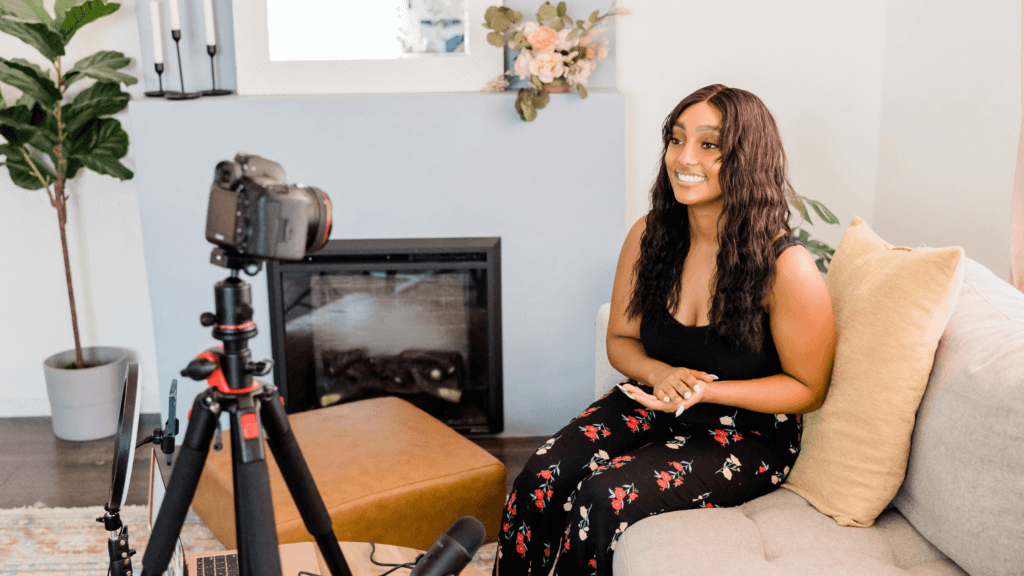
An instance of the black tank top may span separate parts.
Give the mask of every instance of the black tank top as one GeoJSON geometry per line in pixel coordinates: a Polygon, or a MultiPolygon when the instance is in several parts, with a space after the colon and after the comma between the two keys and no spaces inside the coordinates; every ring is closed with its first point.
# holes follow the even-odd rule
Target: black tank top
{"type": "MultiPolygon", "coordinates": [[[[663,318],[653,319],[643,316],[640,327],[640,340],[648,356],[674,367],[684,367],[717,375],[722,380],[744,380],[779,374],[782,370],[775,344],[771,334],[768,313],[763,314],[763,337],[761,349],[755,352],[730,346],[722,341],[710,330],[710,326],[689,326],[681,324],[671,314],[665,313],[663,318]]],[[[802,243],[795,239],[781,249],[802,243]]]]}

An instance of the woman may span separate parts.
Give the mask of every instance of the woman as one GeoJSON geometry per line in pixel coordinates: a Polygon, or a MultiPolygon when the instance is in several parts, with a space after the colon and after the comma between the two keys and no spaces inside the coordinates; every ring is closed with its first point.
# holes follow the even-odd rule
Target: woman
{"type": "Polygon", "coordinates": [[[620,255],[612,295],[607,345],[611,365],[631,379],[601,398],[552,437],[525,465],[505,506],[495,574],[586,574],[611,575],[611,559],[617,540],[629,525],[657,513],[699,507],[735,506],[777,489],[788,473],[800,448],[801,414],[816,410],[824,400],[831,371],[835,342],[831,303],[826,287],[808,251],[791,237],[788,225],[790,214],[784,192],[788,184],[786,160],[777,126],[764,104],[750,92],[715,84],[689,95],[668,115],[663,128],[663,159],[652,193],[652,210],[630,229],[620,255]]]}

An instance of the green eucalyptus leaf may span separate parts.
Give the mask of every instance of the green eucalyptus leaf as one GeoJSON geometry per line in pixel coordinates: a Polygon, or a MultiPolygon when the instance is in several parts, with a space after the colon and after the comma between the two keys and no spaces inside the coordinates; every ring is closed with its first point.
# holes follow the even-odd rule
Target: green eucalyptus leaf
{"type": "Polygon", "coordinates": [[[101,51],[78,61],[72,69],[65,74],[65,82],[66,86],[80,79],[87,77],[102,81],[111,81],[131,85],[137,83],[137,79],[127,74],[118,72],[119,69],[124,68],[130,65],[131,59],[119,52],[113,51],[101,51]]]}
{"type": "Polygon", "coordinates": [[[128,146],[128,137],[118,121],[112,118],[104,118],[99,120],[94,124],[95,128],[82,131],[87,133],[89,140],[78,142],[76,146],[76,153],[72,156],[85,166],[98,173],[112,176],[124,180],[130,179],[134,176],[131,171],[122,165],[118,160],[127,154],[128,146]]]}
{"type": "Polygon", "coordinates": [[[559,19],[551,23],[549,27],[556,31],[561,31],[564,27],[564,23],[563,21],[559,19]]]}
{"type": "Polygon", "coordinates": [[[576,37],[578,33],[578,29],[573,29],[567,36],[567,40],[571,41],[572,40],[576,37]]]}
{"type": "Polygon", "coordinates": [[[517,101],[523,102],[524,101],[530,101],[532,98],[531,90],[524,88],[520,88],[517,94],[517,101]]]}
{"type": "Polygon", "coordinates": [[[41,23],[30,23],[18,21],[6,16],[0,15],[0,32],[4,32],[20,39],[37,49],[47,60],[54,61],[57,57],[65,55],[64,48],[65,42],[60,34],[52,30],[49,25],[41,23]]]}
{"type": "Polygon", "coordinates": [[[510,29],[512,25],[511,21],[503,15],[498,14],[491,21],[491,27],[497,32],[503,33],[510,29]]]}
{"type": "Polygon", "coordinates": [[[540,19],[546,20],[550,20],[556,18],[560,16],[555,6],[551,5],[550,2],[546,2],[538,9],[538,23],[540,23],[540,19]]]}
{"type": "Polygon", "coordinates": [[[521,12],[512,10],[510,20],[514,24],[518,24],[523,20],[523,16],[521,12]]]}
{"type": "Polygon", "coordinates": [[[488,27],[490,27],[490,23],[495,16],[499,13],[499,7],[495,6],[489,6],[485,11],[484,17],[488,27]]]}
{"type": "Polygon", "coordinates": [[[543,84],[538,76],[534,75],[531,75],[530,83],[531,83],[533,87],[537,90],[543,90],[543,84]]]}
{"type": "Polygon", "coordinates": [[[120,5],[115,3],[107,4],[102,0],[88,0],[84,3],[72,7],[66,11],[62,19],[59,14],[54,23],[60,31],[66,44],[73,36],[81,27],[102,17],[114,13],[119,9],[120,5]]]}
{"type": "Polygon", "coordinates": [[[500,33],[495,31],[488,33],[487,38],[488,43],[496,47],[502,47],[505,42],[504,36],[500,33]]]}
{"type": "Polygon", "coordinates": [[[535,120],[537,116],[537,109],[530,107],[528,108],[524,108],[522,116],[522,119],[527,122],[531,122],[535,120]]]}
{"type": "Polygon", "coordinates": [[[532,100],[532,104],[534,108],[538,110],[545,108],[549,104],[550,100],[550,94],[544,90],[540,90],[533,96],[532,100]]]}
{"type": "Polygon", "coordinates": [[[63,117],[68,135],[76,132],[92,119],[117,113],[126,108],[130,96],[121,90],[120,85],[114,82],[102,81],[84,90],[69,104],[63,108],[63,117]]]}
{"type": "Polygon", "coordinates": [[[585,88],[582,84],[577,84],[576,87],[578,93],[581,99],[586,99],[588,94],[585,88]]]}
{"type": "Polygon", "coordinates": [[[52,79],[47,76],[41,76],[38,67],[25,65],[14,61],[10,61],[0,58],[0,81],[16,87],[47,107],[52,107],[57,101],[61,100],[62,96],[52,79]]]}
{"type": "Polygon", "coordinates": [[[809,202],[814,210],[823,221],[829,224],[839,224],[838,218],[826,207],[820,202],[807,198],[808,204],[809,202]]]}
{"type": "Polygon", "coordinates": [[[522,31],[517,30],[510,35],[509,40],[510,42],[517,43],[523,40],[524,36],[522,31]]]}
{"type": "Polygon", "coordinates": [[[44,24],[49,26],[53,21],[53,19],[44,7],[42,0],[4,0],[3,4],[0,8],[0,14],[8,14],[20,19],[32,21],[44,24]]]}
{"type": "MultiPolygon", "coordinates": [[[[15,185],[28,190],[37,190],[45,187],[23,156],[22,148],[9,144],[2,144],[0,148],[0,154],[6,156],[6,165],[11,178],[15,185]]],[[[56,176],[47,164],[42,161],[42,155],[35,151],[25,148],[34,165],[38,168],[40,173],[51,182],[56,180],[56,176]]]]}
{"type": "Polygon", "coordinates": [[[600,10],[596,10],[590,15],[589,20],[592,24],[597,22],[599,16],[600,10]]]}
{"type": "Polygon", "coordinates": [[[564,1],[558,3],[557,8],[557,13],[558,17],[566,17],[567,7],[564,1]]]}

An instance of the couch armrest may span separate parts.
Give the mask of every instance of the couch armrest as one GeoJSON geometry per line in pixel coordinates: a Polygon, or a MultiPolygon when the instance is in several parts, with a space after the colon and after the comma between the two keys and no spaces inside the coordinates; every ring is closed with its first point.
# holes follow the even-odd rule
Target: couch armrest
{"type": "Polygon", "coordinates": [[[599,308],[596,321],[595,348],[595,400],[602,396],[616,384],[629,379],[619,372],[611,365],[607,355],[606,339],[610,310],[610,303],[606,303],[599,308]]]}

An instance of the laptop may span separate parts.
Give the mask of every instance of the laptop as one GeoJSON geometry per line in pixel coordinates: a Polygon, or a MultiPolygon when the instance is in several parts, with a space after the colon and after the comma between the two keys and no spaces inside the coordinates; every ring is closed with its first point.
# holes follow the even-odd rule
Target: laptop
{"type": "MultiPolygon", "coordinates": [[[[180,536],[175,543],[175,549],[165,574],[169,576],[239,576],[237,550],[230,550],[193,554],[186,557],[180,536]]],[[[279,552],[283,576],[298,576],[301,572],[318,576],[326,576],[330,574],[313,541],[279,545],[279,552]]],[[[164,471],[157,460],[163,457],[161,452],[152,448],[149,484],[148,522],[151,531],[166,491],[165,487],[169,478],[164,478],[164,471]]]]}

